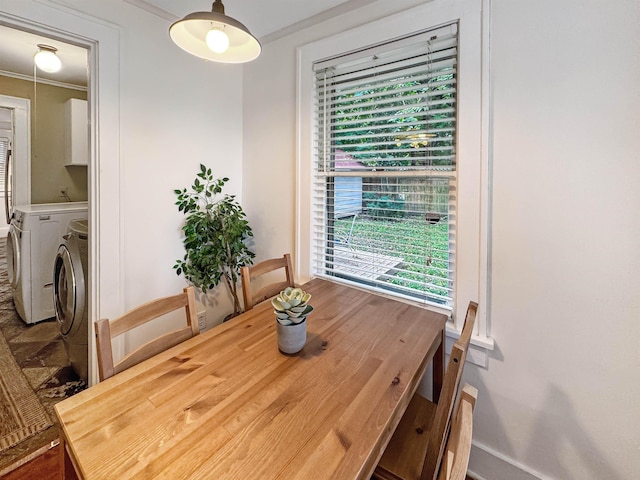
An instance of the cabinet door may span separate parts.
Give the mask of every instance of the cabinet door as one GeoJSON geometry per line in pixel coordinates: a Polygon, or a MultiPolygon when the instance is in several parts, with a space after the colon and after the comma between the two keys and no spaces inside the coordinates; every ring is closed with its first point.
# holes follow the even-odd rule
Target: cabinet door
{"type": "Polygon", "coordinates": [[[66,119],[65,140],[66,155],[65,162],[66,165],[79,165],[86,166],[88,163],[88,128],[87,101],[79,99],[69,99],[65,104],[65,115],[66,119]]]}

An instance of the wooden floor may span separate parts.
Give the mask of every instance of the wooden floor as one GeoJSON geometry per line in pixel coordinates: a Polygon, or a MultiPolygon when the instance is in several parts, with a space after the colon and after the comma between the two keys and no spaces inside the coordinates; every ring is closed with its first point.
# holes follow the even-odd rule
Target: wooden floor
{"type": "Polygon", "coordinates": [[[57,445],[36,458],[0,478],[3,480],[62,480],[63,478],[61,463],[61,447],[59,443],[57,445]]]}

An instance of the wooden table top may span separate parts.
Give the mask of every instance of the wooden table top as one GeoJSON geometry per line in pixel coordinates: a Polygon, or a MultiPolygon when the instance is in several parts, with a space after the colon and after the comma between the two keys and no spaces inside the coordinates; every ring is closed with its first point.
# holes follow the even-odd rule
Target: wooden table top
{"type": "Polygon", "coordinates": [[[329,281],[314,279],[302,287],[313,295],[311,302],[315,309],[308,318],[308,342],[299,354],[283,355],[277,348],[274,315],[269,301],[258,305],[252,310],[55,405],[67,447],[80,474],[87,480],[108,479],[217,479],[315,479],[368,479],[429,363],[441,343],[446,316],[329,281]]]}

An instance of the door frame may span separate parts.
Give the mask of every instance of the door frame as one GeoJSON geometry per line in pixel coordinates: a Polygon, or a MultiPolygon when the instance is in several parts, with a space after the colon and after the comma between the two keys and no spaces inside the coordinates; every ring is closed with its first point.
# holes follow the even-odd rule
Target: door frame
{"type": "Polygon", "coordinates": [[[21,0],[4,3],[0,18],[0,23],[81,46],[88,49],[89,73],[88,101],[90,125],[90,153],[88,169],[89,226],[89,277],[88,281],[89,325],[89,384],[93,385],[98,382],[93,323],[96,319],[115,317],[123,312],[122,251],[120,181],[120,58],[121,30],[118,26],[82,12],[67,1],[64,6],[53,0],[21,0]]]}

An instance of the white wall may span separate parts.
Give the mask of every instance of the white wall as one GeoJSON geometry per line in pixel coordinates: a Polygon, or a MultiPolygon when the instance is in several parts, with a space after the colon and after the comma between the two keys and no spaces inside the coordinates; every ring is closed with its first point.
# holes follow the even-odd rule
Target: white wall
{"type": "MultiPolygon", "coordinates": [[[[231,179],[225,190],[241,199],[242,151],[242,92],[239,86],[242,81],[242,67],[237,65],[222,65],[204,61],[184,52],[171,42],[168,33],[169,22],[144,12],[123,2],[114,2],[119,5],[117,16],[112,20],[123,26],[121,98],[121,202],[123,214],[124,279],[127,286],[126,304],[132,307],[157,296],[177,292],[186,284],[183,277],[178,277],[171,266],[185,254],[180,230],[185,216],[176,209],[174,189],[191,186],[201,162],[211,168],[216,176],[226,176],[231,179]]],[[[216,323],[233,310],[223,287],[209,297],[219,304],[209,305],[208,324],[216,323]]],[[[108,18],[112,6],[104,8],[103,18],[108,18]]]]}
{"type": "Polygon", "coordinates": [[[493,220],[491,326],[498,347],[487,370],[469,368],[467,378],[481,388],[475,439],[540,473],[558,479],[640,479],[640,408],[640,330],[638,320],[640,309],[640,256],[637,246],[640,237],[639,204],[640,99],[640,56],[640,6],[639,2],[555,1],[537,2],[494,0],[492,14],[493,220]]]}
{"type": "MultiPolygon", "coordinates": [[[[487,479],[544,478],[565,479],[631,479],[640,477],[640,410],[637,406],[640,393],[640,293],[640,255],[636,246],[640,233],[638,216],[640,165],[637,160],[640,147],[639,48],[640,18],[638,2],[491,0],[490,5],[491,70],[489,111],[493,193],[489,321],[496,346],[485,369],[468,364],[464,376],[480,390],[471,470],[487,479]]],[[[245,208],[256,232],[257,255],[262,258],[295,250],[295,47],[385,16],[390,2],[381,2],[265,45],[261,58],[245,67],[243,192],[245,208]]]]}

